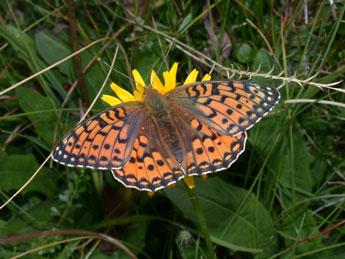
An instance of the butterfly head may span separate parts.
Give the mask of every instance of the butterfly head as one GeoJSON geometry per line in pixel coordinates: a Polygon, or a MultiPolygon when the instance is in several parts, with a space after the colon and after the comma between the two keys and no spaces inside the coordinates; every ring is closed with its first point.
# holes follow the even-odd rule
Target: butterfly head
{"type": "Polygon", "coordinates": [[[165,98],[160,92],[155,89],[153,89],[150,85],[146,90],[143,97],[144,99],[144,106],[149,110],[152,115],[156,115],[158,116],[163,113],[165,114],[167,109],[167,106],[165,98]]]}

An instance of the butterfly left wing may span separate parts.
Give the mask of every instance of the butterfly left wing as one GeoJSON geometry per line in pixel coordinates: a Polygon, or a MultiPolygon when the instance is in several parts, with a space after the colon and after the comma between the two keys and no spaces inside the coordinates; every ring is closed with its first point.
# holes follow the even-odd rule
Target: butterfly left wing
{"type": "Polygon", "coordinates": [[[122,168],[128,162],[137,134],[147,111],[143,106],[141,102],[129,102],[114,106],[103,111],[88,119],[81,122],[72,129],[67,136],[62,139],[55,148],[53,154],[53,159],[59,163],[74,167],[86,167],[96,169],[111,169],[122,168]]]}
{"type": "Polygon", "coordinates": [[[197,118],[202,122],[215,130],[222,135],[229,135],[234,136],[250,128],[271,110],[276,104],[280,97],[279,92],[273,88],[259,84],[245,81],[221,80],[213,80],[211,81],[204,81],[178,87],[166,94],[167,100],[172,104],[176,104],[180,109],[189,111],[193,116],[197,118]]]}
{"type": "Polygon", "coordinates": [[[116,179],[128,187],[135,188],[139,190],[150,191],[156,191],[176,182],[185,176],[179,164],[165,143],[161,136],[160,131],[153,122],[152,118],[148,113],[137,135],[128,163],[122,168],[113,171],[116,179]]]}

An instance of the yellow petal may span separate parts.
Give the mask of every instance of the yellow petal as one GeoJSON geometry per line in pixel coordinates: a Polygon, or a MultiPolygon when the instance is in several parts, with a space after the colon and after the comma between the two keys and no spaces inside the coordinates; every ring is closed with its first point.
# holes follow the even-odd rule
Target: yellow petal
{"type": "Polygon", "coordinates": [[[211,80],[211,75],[207,74],[205,74],[201,81],[207,81],[211,80]]]}
{"type": "Polygon", "coordinates": [[[139,70],[134,69],[133,71],[132,69],[132,74],[135,81],[136,87],[136,89],[140,92],[144,93],[144,88],[146,85],[143,79],[138,71],[139,70]]]}
{"type": "Polygon", "coordinates": [[[176,183],[175,183],[168,185],[168,188],[172,188],[176,186],[176,183]]]}
{"type": "Polygon", "coordinates": [[[207,175],[205,174],[200,176],[202,177],[201,178],[204,180],[208,179],[207,178],[207,175]]]}
{"type": "Polygon", "coordinates": [[[184,83],[182,84],[184,85],[196,82],[196,79],[199,72],[195,69],[187,76],[187,77],[184,83]]]}
{"type": "Polygon", "coordinates": [[[171,67],[170,71],[163,72],[164,84],[165,82],[164,93],[165,93],[170,91],[176,87],[176,77],[178,65],[178,62],[175,62],[173,66],[171,67]]]}
{"type": "Polygon", "coordinates": [[[154,194],[154,192],[148,191],[147,193],[150,198],[152,198],[154,194]]]}
{"type": "Polygon", "coordinates": [[[151,71],[151,76],[150,81],[153,89],[157,90],[159,93],[163,93],[164,89],[162,88],[164,87],[161,81],[154,70],[151,71]]]}
{"type": "Polygon", "coordinates": [[[122,103],[120,99],[110,95],[104,95],[106,94],[102,95],[101,99],[105,102],[111,106],[114,106],[118,104],[122,103]]]}
{"type": "Polygon", "coordinates": [[[196,188],[195,187],[195,185],[194,180],[192,176],[185,176],[184,179],[185,183],[187,184],[190,189],[196,188]]]}
{"type": "Polygon", "coordinates": [[[143,92],[141,92],[137,90],[136,89],[133,93],[136,100],[139,101],[143,101],[143,92]]]}
{"type": "Polygon", "coordinates": [[[135,101],[135,97],[130,93],[119,86],[112,82],[110,85],[112,89],[121,100],[122,102],[126,102],[135,101]]]}

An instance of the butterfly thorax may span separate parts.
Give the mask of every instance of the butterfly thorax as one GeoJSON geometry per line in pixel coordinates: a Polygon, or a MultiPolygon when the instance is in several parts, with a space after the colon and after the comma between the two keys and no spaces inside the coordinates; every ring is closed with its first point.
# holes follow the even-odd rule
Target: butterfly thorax
{"type": "Polygon", "coordinates": [[[148,87],[145,97],[144,102],[144,106],[148,111],[146,116],[149,116],[152,121],[157,128],[160,133],[159,137],[163,144],[165,144],[167,149],[171,151],[172,155],[174,155],[177,161],[180,162],[182,161],[183,153],[181,143],[181,141],[178,136],[178,130],[175,125],[173,125],[171,117],[171,110],[168,105],[166,97],[154,89],[148,87]]]}

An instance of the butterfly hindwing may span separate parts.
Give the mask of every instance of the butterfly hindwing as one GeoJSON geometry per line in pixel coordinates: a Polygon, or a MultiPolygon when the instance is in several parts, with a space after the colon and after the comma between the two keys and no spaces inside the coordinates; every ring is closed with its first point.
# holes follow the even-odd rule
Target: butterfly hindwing
{"type": "Polygon", "coordinates": [[[222,136],[213,129],[197,119],[192,117],[187,111],[184,112],[176,113],[172,118],[179,126],[179,130],[184,153],[184,160],[182,164],[187,175],[201,175],[226,169],[230,167],[232,163],[236,161],[239,156],[245,149],[246,135],[246,131],[235,136],[222,136]]]}
{"type": "Polygon", "coordinates": [[[78,124],[55,148],[53,155],[53,159],[58,162],[70,166],[87,167],[97,169],[110,169],[123,167],[127,162],[131,153],[135,138],[145,116],[146,110],[142,106],[140,102],[131,102],[118,105],[110,108],[78,124]]]}
{"type": "Polygon", "coordinates": [[[183,173],[173,154],[167,149],[165,144],[158,132],[159,130],[153,122],[151,117],[147,116],[144,121],[136,138],[134,144],[129,161],[122,169],[114,170],[115,176],[118,180],[128,187],[132,187],[141,190],[152,191],[156,191],[174,183],[184,177],[183,173]]]}
{"type": "Polygon", "coordinates": [[[222,135],[235,135],[250,128],[271,110],[278,101],[280,96],[278,91],[273,88],[259,84],[243,81],[221,80],[216,80],[212,81],[204,81],[178,87],[166,94],[169,101],[177,104],[188,110],[201,121],[215,130],[222,135]]]}

